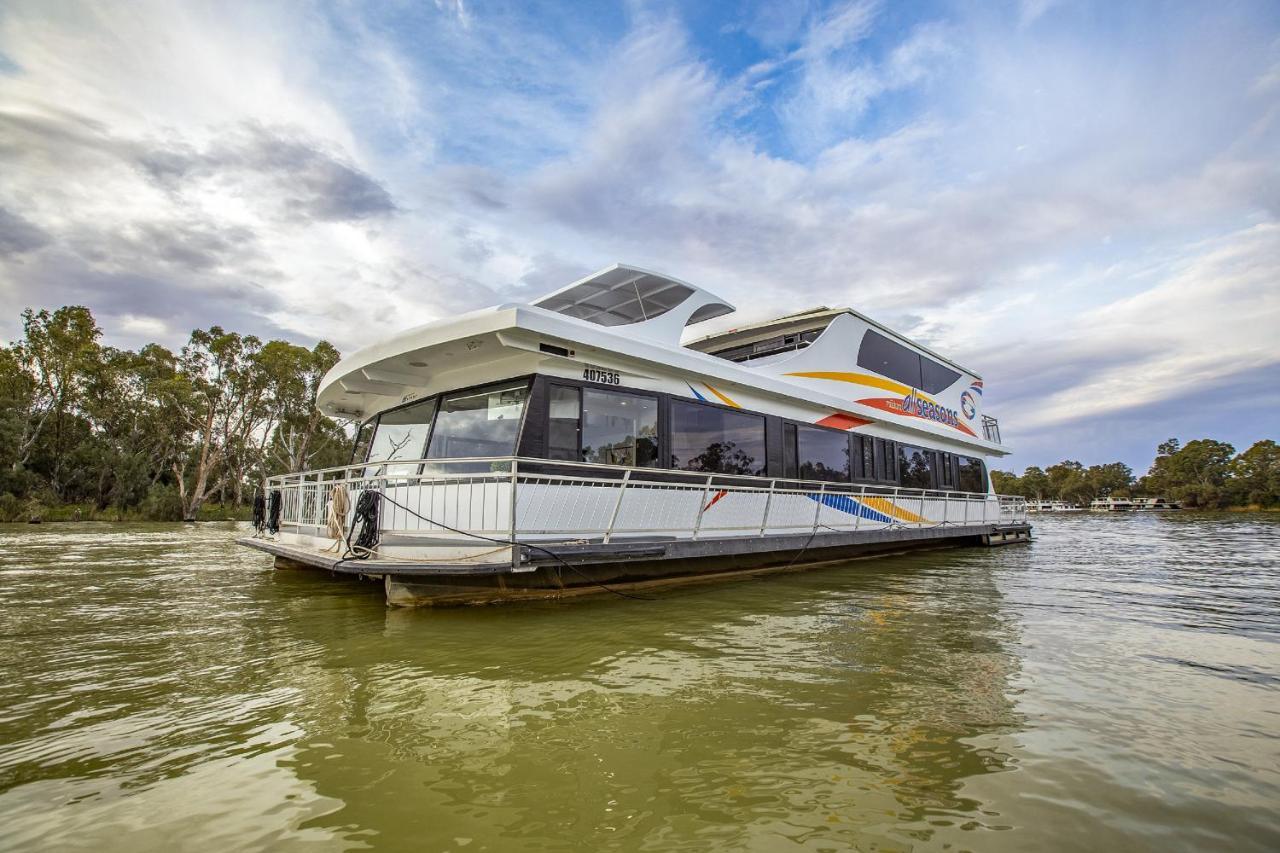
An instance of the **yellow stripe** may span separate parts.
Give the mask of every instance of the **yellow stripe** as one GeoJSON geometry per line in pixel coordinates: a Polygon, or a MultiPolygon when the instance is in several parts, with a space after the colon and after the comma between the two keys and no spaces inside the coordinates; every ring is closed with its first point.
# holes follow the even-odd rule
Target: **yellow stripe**
{"type": "MultiPolygon", "coordinates": [[[[785,375],[807,378],[823,379],[846,382],[877,388],[906,396],[914,391],[910,386],[891,380],[867,374],[830,371],[808,371],[789,373],[785,375]]],[[[937,404],[935,400],[915,390],[918,397],[932,403],[937,404]]]]}
{"type": "Polygon", "coordinates": [[[739,404],[707,383],[703,383],[714,395],[727,405],[736,408],[742,408],[739,404]]]}
{"type": "Polygon", "coordinates": [[[903,521],[914,522],[924,522],[928,520],[921,516],[903,509],[899,507],[887,498],[868,496],[864,497],[860,496],[859,499],[868,506],[875,510],[903,521]]]}

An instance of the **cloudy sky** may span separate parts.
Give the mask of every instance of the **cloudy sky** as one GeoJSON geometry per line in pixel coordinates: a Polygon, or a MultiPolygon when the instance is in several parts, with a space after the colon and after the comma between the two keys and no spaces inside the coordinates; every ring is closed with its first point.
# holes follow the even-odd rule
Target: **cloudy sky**
{"type": "Polygon", "coordinates": [[[1276,2],[788,2],[549,4],[403,0],[384,3],[84,2],[0,2],[0,340],[16,338],[23,306],[89,305],[114,345],[181,344],[192,327],[216,325],[307,343],[324,336],[348,351],[392,330],[474,307],[536,295],[615,260],[664,271],[707,287],[739,305],[736,323],[819,304],[851,304],[985,374],[988,406],[1018,452],[1004,466],[1121,459],[1144,471],[1161,439],[1214,436],[1243,446],[1280,433],[1280,11],[1276,2]]]}

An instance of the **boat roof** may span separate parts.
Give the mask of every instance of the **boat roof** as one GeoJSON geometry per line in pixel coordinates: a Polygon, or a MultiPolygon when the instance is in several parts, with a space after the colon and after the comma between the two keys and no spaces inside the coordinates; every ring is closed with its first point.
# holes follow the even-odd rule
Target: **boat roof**
{"type": "Polygon", "coordinates": [[[534,306],[604,326],[616,326],[646,322],[662,315],[683,303],[694,293],[702,293],[709,297],[688,320],[688,325],[732,313],[736,308],[704,290],[681,280],[627,265],[615,264],[568,285],[532,303],[534,306]]]}
{"type": "Polygon", "coordinates": [[[708,353],[750,343],[777,335],[827,327],[836,316],[849,314],[867,323],[887,336],[919,351],[940,362],[978,379],[982,378],[981,374],[967,368],[856,310],[848,307],[834,308],[820,306],[807,310],[734,328],[695,339],[684,344],[688,348],[708,353]]]}

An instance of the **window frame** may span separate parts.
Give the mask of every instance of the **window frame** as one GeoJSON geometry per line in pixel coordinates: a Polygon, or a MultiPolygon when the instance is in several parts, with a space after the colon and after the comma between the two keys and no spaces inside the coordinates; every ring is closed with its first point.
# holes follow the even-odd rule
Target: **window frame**
{"type": "MultiPolygon", "coordinates": [[[[424,453],[428,452],[436,428],[439,412],[439,407],[444,397],[479,390],[488,386],[509,383],[514,384],[521,381],[525,383],[527,394],[516,433],[515,447],[517,450],[528,418],[533,389],[533,384],[536,374],[524,374],[505,379],[495,380],[452,389],[408,400],[387,409],[380,411],[363,423],[373,422],[375,437],[378,424],[384,415],[414,406],[433,399],[435,408],[430,428],[423,449],[424,453]]],[[[363,459],[358,462],[353,460],[352,465],[367,465],[386,460],[371,460],[369,456],[373,446],[372,436],[363,459]]],[[[418,473],[422,472],[422,465],[418,465],[418,473]]]]}
{"type": "Polygon", "coordinates": [[[746,477],[769,478],[770,463],[769,452],[769,416],[757,411],[703,400],[685,398],[671,395],[666,411],[665,418],[666,436],[665,441],[660,441],[660,453],[666,454],[658,461],[669,463],[658,465],[659,469],[726,477],[742,476],[746,477]],[[692,471],[669,464],[671,456],[671,446],[675,432],[674,427],[675,409],[677,403],[720,410],[760,419],[762,428],[764,455],[760,474],[735,474],[723,472],[710,472],[692,471]]]}

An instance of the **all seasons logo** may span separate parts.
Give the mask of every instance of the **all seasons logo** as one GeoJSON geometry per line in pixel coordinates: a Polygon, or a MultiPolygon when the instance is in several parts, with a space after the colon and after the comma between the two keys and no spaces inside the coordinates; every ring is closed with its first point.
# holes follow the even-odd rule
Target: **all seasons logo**
{"type": "Polygon", "coordinates": [[[913,390],[903,400],[901,408],[904,413],[939,422],[952,426],[959,427],[960,423],[955,410],[949,409],[921,397],[913,390]]]}

